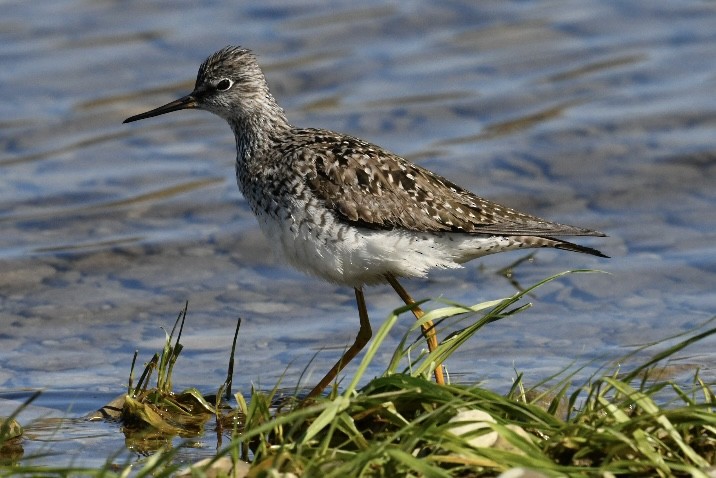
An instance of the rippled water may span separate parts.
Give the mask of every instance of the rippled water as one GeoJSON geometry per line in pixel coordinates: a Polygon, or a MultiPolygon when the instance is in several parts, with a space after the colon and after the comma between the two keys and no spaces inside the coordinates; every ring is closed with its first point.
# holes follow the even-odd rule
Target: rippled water
{"type": "MultiPolygon", "coordinates": [[[[315,351],[325,349],[311,365],[308,386],[328,368],[358,329],[353,292],[294,272],[272,255],[233,179],[234,139],[223,121],[204,112],[182,112],[132,125],[121,125],[122,119],[190,92],[198,66],[208,54],[227,44],[240,44],[256,51],[274,93],[294,124],[330,128],[368,139],[444,175],[480,195],[547,218],[606,231],[610,238],[583,241],[613,257],[609,260],[545,250],[515,269],[514,278],[524,286],[568,268],[599,268],[611,273],[567,277],[542,289],[533,297],[534,307],[519,318],[488,327],[447,365],[460,381],[486,380],[495,390],[509,386],[515,367],[535,382],[571,364],[619,358],[632,347],[692,329],[716,313],[716,205],[714,131],[716,124],[716,8],[712,2],[591,2],[585,1],[344,3],[328,8],[321,2],[243,2],[241,6],[194,2],[5,2],[0,23],[0,148],[0,395],[17,399],[28,389],[47,389],[43,405],[67,413],[81,391],[97,398],[97,403],[79,406],[81,414],[123,390],[135,347],[146,361],[157,348],[185,300],[189,300],[189,321],[184,332],[185,354],[177,367],[176,386],[214,387],[223,381],[236,316],[243,317],[235,385],[246,392],[251,383],[271,387],[287,368],[284,382],[293,386],[315,351]]],[[[495,256],[405,284],[416,298],[439,297],[469,303],[511,295],[515,287],[495,272],[523,256],[515,253],[495,256]]],[[[375,326],[400,302],[386,285],[366,290],[371,315],[375,326]]],[[[714,374],[713,339],[688,349],[679,362],[714,374]]],[[[406,318],[372,371],[379,374],[391,349],[411,323],[406,318]]]]}

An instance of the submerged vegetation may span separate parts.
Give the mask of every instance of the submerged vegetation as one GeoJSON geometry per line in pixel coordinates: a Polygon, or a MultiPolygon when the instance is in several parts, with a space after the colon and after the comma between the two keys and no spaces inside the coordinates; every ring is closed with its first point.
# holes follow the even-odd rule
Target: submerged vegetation
{"type": "MultiPolygon", "coordinates": [[[[121,407],[122,427],[136,431],[141,436],[196,436],[213,417],[219,444],[215,457],[187,469],[175,459],[181,447],[173,447],[166,440],[147,458],[132,467],[109,463],[105,470],[45,470],[23,466],[0,468],[1,474],[55,474],[138,475],[234,476],[411,477],[466,477],[495,476],[516,468],[532,470],[543,476],[716,476],[716,398],[712,389],[694,370],[692,386],[687,387],[659,377],[656,369],[689,344],[716,333],[709,324],[626,373],[615,367],[579,386],[570,383],[571,374],[565,373],[529,390],[519,375],[505,396],[477,386],[455,385],[438,386],[428,379],[436,363],[442,363],[483,326],[513,316],[529,307],[523,300],[526,294],[566,273],[549,278],[509,298],[482,303],[469,307],[451,303],[427,313],[423,320],[460,328],[431,353],[413,354],[421,342],[409,340],[420,330],[417,322],[396,349],[384,375],[366,382],[365,371],[400,315],[410,310],[406,305],[392,313],[377,332],[355,375],[324,397],[307,402],[279,397],[277,388],[268,392],[252,390],[249,397],[236,392],[234,409],[221,400],[230,390],[230,376],[213,397],[203,397],[195,388],[175,395],[171,389],[171,373],[181,351],[181,325],[173,345],[174,329],[168,334],[164,350],[149,361],[136,384],[132,375],[121,407]],[[154,370],[157,374],[156,387],[148,387],[154,370]]],[[[7,427],[3,426],[0,441],[5,440],[7,427]]],[[[186,308],[180,316],[180,324],[186,318],[186,308]]]]}

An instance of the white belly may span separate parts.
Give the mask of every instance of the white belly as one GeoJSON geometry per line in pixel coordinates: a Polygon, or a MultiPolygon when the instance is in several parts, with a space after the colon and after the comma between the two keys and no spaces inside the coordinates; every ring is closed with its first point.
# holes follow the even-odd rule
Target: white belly
{"type": "MultiPolygon", "coordinates": [[[[295,221],[290,218],[279,220],[261,214],[258,218],[262,230],[274,247],[296,268],[334,283],[356,287],[366,284],[383,283],[385,274],[390,273],[398,277],[424,277],[432,269],[460,268],[461,264],[477,257],[520,247],[519,243],[512,238],[500,236],[479,236],[460,233],[422,233],[403,230],[376,230],[350,226],[327,219],[319,228],[313,220],[295,221]]],[[[319,217],[310,214],[306,217],[319,217]]]]}

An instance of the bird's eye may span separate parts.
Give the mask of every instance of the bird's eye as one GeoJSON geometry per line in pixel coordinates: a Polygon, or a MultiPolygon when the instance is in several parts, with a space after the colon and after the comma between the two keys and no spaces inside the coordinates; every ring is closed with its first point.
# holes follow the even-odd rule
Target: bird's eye
{"type": "Polygon", "coordinates": [[[219,91],[225,91],[229,89],[230,89],[233,84],[233,81],[229,79],[225,78],[223,79],[222,79],[217,83],[216,88],[219,91]]]}

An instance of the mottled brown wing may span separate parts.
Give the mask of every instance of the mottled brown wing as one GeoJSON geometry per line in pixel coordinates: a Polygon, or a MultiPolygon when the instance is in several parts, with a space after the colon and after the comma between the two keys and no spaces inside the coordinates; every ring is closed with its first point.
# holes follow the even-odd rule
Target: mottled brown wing
{"type": "Polygon", "coordinates": [[[317,130],[299,130],[299,134],[305,142],[296,153],[315,166],[315,171],[304,171],[307,183],[315,195],[347,222],[369,228],[384,229],[402,228],[414,231],[429,232],[448,231],[487,234],[522,235],[604,235],[596,231],[550,222],[483,199],[422,167],[413,164],[376,146],[346,135],[329,135],[317,130]]]}

